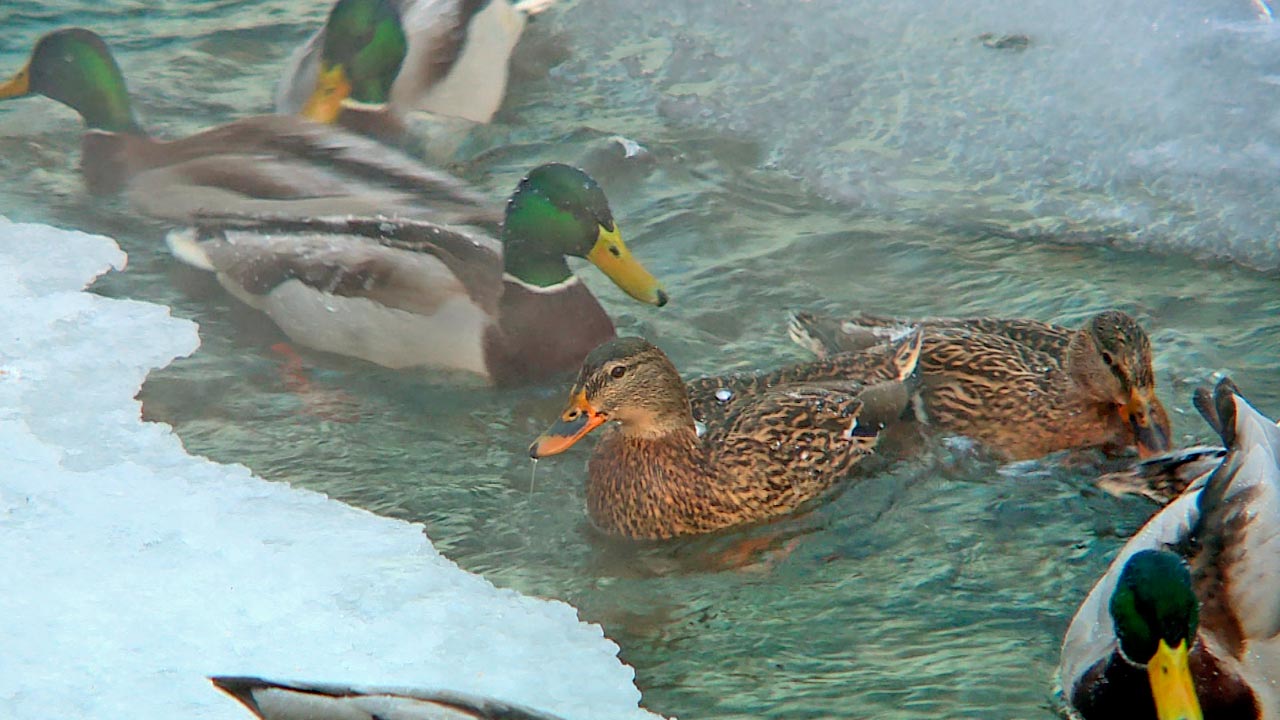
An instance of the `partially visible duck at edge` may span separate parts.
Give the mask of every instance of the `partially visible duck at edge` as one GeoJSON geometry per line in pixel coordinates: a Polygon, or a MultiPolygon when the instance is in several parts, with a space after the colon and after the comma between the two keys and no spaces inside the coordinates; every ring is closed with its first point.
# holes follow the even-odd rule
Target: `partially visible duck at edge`
{"type": "Polygon", "coordinates": [[[1120,311],[1104,311],[1092,317],[1082,328],[1076,330],[1033,320],[986,318],[932,318],[901,320],[860,314],[844,320],[807,313],[794,314],[789,329],[794,341],[823,357],[865,349],[918,324],[927,329],[921,360],[922,387],[919,420],[938,431],[971,437],[1007,459],[1019,460],[1039,457],[1059,450],[1097,448],[1113,454],[1132,446],[1144,457],[1169,450],[1171,429],[1166,411],[1156,395],[1151,345],[1148,335],[1132,317],[1120,311]]]}
{"type": "Polygon", "coordinates": [[[1222,380],[1211,394],[1205,387],[1197,392],[1196,407],[1222,438],[1225,451],[1216,468],[1196,480],[1185,492],[1151,519],[1127,542],[1076,612],[1063,641],[1059,671],[1060,697],[1067,715],[1085,720],[1277,720],[1280,716],[1280,520],[1280,427],[1252,407],[1229,380],[1222,380]]]}
{"type": "Polygon", "coordinates": [[[473,230],[391,218],[327,218],[201,217],[194,228],[170,233],[168,241],[175,255],[186,263],[215,273],[222,285],[243,302],[266,313],[295,342],[314,349],[365,359],[391,368],[433,367],[467,371],[499,386],[533,382],[574,370],[593,347],[616,336],[613,322],[592,293],[568,267],[566,256],[587,258],[633,298],[659,307],[669,299],[661,284],[629,253],[600,185],[581,170],[562,164],[546,164],[535,169],[519,182],[506,207],[500,242],[473,230]]]}
{"type": "Polygon", "coordinates": [[[209,678],[214,686],[239,702],[255,716],[263,720],[485,720],[560,720],[555,716],[500,700],[445,690],[357,687],[342,685],[270,680],[246,676],[217,676],[209,678]]]}
{"type": "MultiPolygon", "coordinates": [[[[588,354],[559,419],[529,447],[534,459],[563,452],[596,428],[611,422],[591,454],[587,475],[587,511],[593,524],[607,533],[638,539],[660,539],[706,533],[772,518],[793,511],[824,494],[875,448],[884,428],[896,421],[910,406],[921,336],[918,332],[901,340],[858,380],[810,380],[805,366],[753,377],[712,378],[686,385],[663,351],[640,338],[620,338],[606,343],[588,354]]],[[[826,373],[826,363],[817,363],[816,376],[826,373]]]]}
{"type": "Polygon", "coordinates": [[[504,100],[511,56],[530,16],[546,10],[555,0],[429,0],[385,0],[380,7],[340,0],[326,24],[294,52],[280,81],[276,96],[276,111],[285,114],[302,114],[320,122],[336,122],[348,128],[386,140],[401,140],[406,114],[419,111],[488,124],[504,100]],[[373,36],[366,42],[355,31],[336,42],[330,37],[341,22],[352,22],[351,14],[378,12],[377,22],[354,18],[373,36]],[[394,21],[399,33],[387,26],[394,21]]]}
{"type": "MultiPolygon", "coordinates": [[[[27,65],[0,86],[0,99],[42,95],[73,108],[82,116],[87,129],[82,138],[80,169],[88,190],[99,196],[125,192],[137,212],[162,220],[187,223],[200,213],[266,213],[299,217],[340,214],[363,215],[383,214],[430,219],[437,222],[495,225],[502,219],[499,207],[464,183],[371,139],[295,116],[270,115],[245,118],[177,140],[165,141],[152,138],[136,119],[122,72],[103,39],[86,28],[68,28],[45,34],[36,44],[27,65]]],[[[356,47],[360,25],[348,22],[327,36],[336,44],[356,47]]],[[[356,4],[380,3],[386,0],[348,0],[356,4]]],[[[376,13],[359,15],[373,21],[376,13]]]]}

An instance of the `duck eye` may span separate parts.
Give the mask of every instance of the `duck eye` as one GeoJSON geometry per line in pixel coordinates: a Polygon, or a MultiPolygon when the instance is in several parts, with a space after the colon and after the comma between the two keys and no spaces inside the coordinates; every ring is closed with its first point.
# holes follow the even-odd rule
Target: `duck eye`
{"type": "Polygon", "coordinates": [[[1101,355],[1102,359],[1107,365],[1112,366],[1115,364],[1113,355],[1109,352],[1103,351],[1101,355]]]}
{"type": "Polygon", "coordinates": [[[623,365],[618,365],[611,369],[610,373],[611,377],[617,379],[623,377],[626,372],[627,367],[623,365]]]}

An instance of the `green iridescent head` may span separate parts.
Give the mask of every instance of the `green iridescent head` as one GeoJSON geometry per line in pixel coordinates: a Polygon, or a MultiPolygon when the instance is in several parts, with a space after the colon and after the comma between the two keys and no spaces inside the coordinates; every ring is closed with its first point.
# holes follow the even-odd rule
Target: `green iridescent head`
{"type": "Polygon", "coordinates": [[[1147,669],[1158,718],[1162,720],[1199,720],[1201,716],[1187,657],[1195,641],[1199,618],[1199,603],[1194,593],[1190,572],[1180,556],[1164,550],[1143,550],[1131,556],[1123,567],[1110,603],[1110,609],[1120,650],[1127,661],[1147,669]]]}
{"type": "Polygon", "coordinates": [[[79,113],[89,128],[113,132],[142,133],[133,114],[124,78],[107,45],[95,32],[81,28],[69,28],[48,33],[38,41],[26,66],[0,87],[0,99],[43,95],[71,107],[79,113]]]}
{"type": "Polygon", "coordinates": [[[583,171],[564,164],[552,163],[539,166],[522,179],[507,204],[503,230],[504,252],[506,272],[529,285],[545,287],[564,282],[571,277],[565,256],[583,257],[596,265],[622,289],[637,300],[660,306],[667,302],[667,295],[655,278],[634,258],[623,242],[604,193],[596,182],[583,171]]]}
{"type": "Polygon", "coordinates": [[[408,46],[398,9],[388,0],[338,0],[331,10],[326,24],[316,88],[303,110],[303,115],[319,122],[329,123],[335,121],[345,101],[349,99],[358,103],[376,105],[388,103],[393,84],[400,71],[408,46]]]}

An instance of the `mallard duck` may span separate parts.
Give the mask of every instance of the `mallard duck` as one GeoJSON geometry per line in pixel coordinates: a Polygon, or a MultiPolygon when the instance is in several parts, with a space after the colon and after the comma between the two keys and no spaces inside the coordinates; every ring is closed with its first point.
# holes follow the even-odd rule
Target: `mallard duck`
{"type": "Polygon", "coordinates": [[[77,110],[88,127],[82,141],[81,171],[89,191],[99,195],[127,191],[131,204],[142,213],[163,220],[188,222],[198,213],[257,213],[295,216],[387,214],[431,219],[439,222],[496,224],[502,216],[496,206],[462,182],[370,139],[297,117],[273,115],[246,118],[178,140],[161,142],[147,135],[134,115],[123,75],[105,42],[89,29],[73,28],[50,32],[38,41],[26,66],[0,87],[0,99],[43,95],[77,110]]]}
{"type": "Polygon", "coordinates": [[[1083,328],[1076,330],[1030,320],[928,318],[917,321],[903,321],[863,314],[844,321],[805,313],[794,314],[789,328],[792,339],[823,357],[858,350],[895,336],[917,322],[927,329],[921,361],[922,389],[921,421],[946,432],[969,436],[1010,459],[1032,459],[1058,450],[1097,447],[1112,453],[1135,444],[1141,457],[1169,450],[1171,429],[1167,413],[1156,395],[1150,339],[1134,318],[1120,311],[1105,311],[1093,316],[1083,328]]]}
{"type": "Polygon", "coordinates": [[[545,164],[521,179],[507,205],[500,243],[481,234],[424,222],[384,218],[201,218],[193,228],[169,233],[168,241],[175,255],[186,263],[216,273],[220,282],[241,301],[268,314],[295,342],[315,349],[361,358],[392,368],[431,366],[469,371],[500,385],[534,381],[575,368],[592,348],[615,335],[613,323],[587,287],[571,272],[565,256],[586,257],[635,299],[662,307],[668,295],[624,245],[602,189],[583,171],[563,164],[545,164]]]}
{"type": "Polygon", "coordinates": [[[1263,720],[1280,718],[1280,523],[1280,429],[1246,402],[1229,380],[1223,380],[1210,395],[1202,388],[1197,406],[1222,437],[1227,453],[1216,469],[1159,512],[1130,539],[1077,611],[1064,638],[1059,675],[1063,700],[1072,716],[1081,718],[1263,720]]]}
{"type": "MultiPolygon", "coordinates": [[[[338,121],[357,128],[397,127],[406,113],[422,111],[484,123],[489,122],[504,100],[510,57],[530,16],[546,10],[555,0],[525,0],[513,4],[507,0],[391,0],[407,36],[407,54],[402,67],[398,59],[392,62],[396,49],[389,44],[369,43],[363,57],[347,62],[358,54],[331,40],[328,29],[335,26],[332,19],[292,55],[275,95],[277,112],[288,114],[303,113],[322,122],[338,121]],[[377,70],[380,81],[368,83],[367,92],[359,94],[353,72],[377,70]]],[[[385,136],[391,133],[374,129],[374,133],[385,136]]]]}
{"type": "Polygon", "coordinates": [[[920,350],[919,333],[905,338],[858,380],[807,382],[809,375],[802,366],[758,377],[710,379],[687,386],[663,351],[640,338],[618,338],[596,348],[586,358],[560,419],[529,447],[534,459],[563,452],[598,426],[614,421],[593,451],[588,468],[587,503],[590,520],[604,532],[634,538],[660,539],[711,532],[788,513],[825,493],[858,461],[873,451],[883,428],[901,415],[910,403],[910,382],[920,350]]]}
{"type": "Polygon", "coordinates": [[[349,687],[340,685],[274,681],[253,677],[216,676],[209,678],[215,686],[237,700],[256,716],[264,720],[463,720],[559,720],[554,716],[502,701],[449,691],[349,687]]]}

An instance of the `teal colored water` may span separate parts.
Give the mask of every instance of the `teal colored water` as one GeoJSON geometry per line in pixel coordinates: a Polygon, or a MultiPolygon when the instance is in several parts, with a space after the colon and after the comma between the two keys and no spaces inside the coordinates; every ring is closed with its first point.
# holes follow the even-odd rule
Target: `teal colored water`
{"type": "MultiPolygon", "coordinates": [[[[950,717],[1051,718],[1053,676],[1061,636],[1074,609],[1122,542],[1154,509],[1147,501],[1100,495],[1090,480],[1110,464],[1088,455],[1001,466],[959,443],[936,443],[911,460],[886,465],[805,515],[728,537],[641,546],[608,541],[588,529],[583,508],[584,463],[591,443],[532,467],[525,448],[559,408],[567,388],[562,383],[501,393],[437,375],[392,372],[339,358],[305,355],[310,389],[302,395],[271,346],[285,339],[270,323],[232,302],[211,279],[177,266],[162,248],[163,229],[131,216],[121,204],[85,199],[75,170],[80,126],[73,113],[46,100],[0,103],[0,211],[12,218],[109,233],[130,253],[130,268],[99,283],[100,293],[167,303],[201,324],[202,349],[153,377],[142,392],[148,417],[172,423],[192,452],[246,465],[263,477],[319,490],[375,512],[420,522],[442,553],[502,586],[571,602],[619,643],[650,709],[683,718],[950,717]],[[745,536],[757,552],[737,553],[745,536]]],[[[1212,439],[1189,403],[1192,388],[1228,372],[1264,412],[1280,412],[1280,381],[1274,373],[1280,310],[1274,275],[1183,255],[1011,239],[976,222],[942,221],[880,203],[833,205],[810,177],[781,169],[799,161],[762,136],[769,128],[656,111],[645,78],[674,61],[654,55],[653,44],[683,45],[679,34],[647,44],[629,25],[609,25],[633,10],[585,0],[553,10],[528,31],[509,103],[494,125],[471,133],[452,168],[500,199],[525,170],[548,159],[581,162],[601,180],[632,250],[665,282],[673,301],[661,310],[632,302],[589,266],[580,272],[626,333],[644,334],[690,375],[769,367],[805,357],[785,336],[789,309],[859,309],[900,314],[999,314],[1076,324],[1095,311],[1116,306],[1138,315],[1154,338],[1159,386],[1181,443],[1212,439]],[[611,135],[632,138],[649,150],[643,161],[623,161],[611,135]],[[594,51],[613,37],[613,55],[594,51]]],[[[115,48],[144,122],[158,134],[172,136],[269,108],[275,76],[291,48],[306,37],[327,11],[320,2],[10,2],[1,9],[0,68],[17,68],[40,32],[73,22],[97,28],[115,48]]],[[[942,177],[929,192],[965,194],[1002,207],[1020,204],[999,183],[968,185],[942,177]]],[[[1177,224],[1185,208],[1157,206],[1161,222],[1177,224]]],[[[666,99],[699,92],[688,80],[666,99]]],[[[706,94],[725,96],[711,75],[706,94]]]]}

